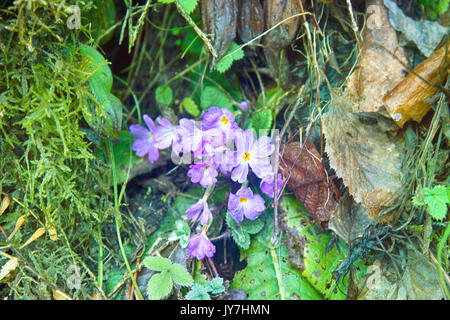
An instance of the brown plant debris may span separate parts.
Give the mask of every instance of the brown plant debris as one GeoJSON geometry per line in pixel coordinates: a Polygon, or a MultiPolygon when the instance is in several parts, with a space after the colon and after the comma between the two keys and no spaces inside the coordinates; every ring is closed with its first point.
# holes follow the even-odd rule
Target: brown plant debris
{"type": "Polygon", "coordinates": [[[376,220],[380,211],[390,206],[388,202],[402,186],[401,159],[400,155],[403,149],[403,142],[383,131],[378,123],[376,117],[370,118],[351,112],[351,103],[336,94],[330,107],[327,115],[322,118],[323,127],[326,140],[326,151],[330,160],[330,166],[335,169],[338,176],[342,178],[344,183],[348,188],[350,194],[367,209],[371,218],[376,220]]]}
{"type": "Polygon", "coordinates": [[[318,223],[327,222],[336,206],[336,200],[339,196],[338,191],[332,180],[328,176],[324,168],[322,158],[313,144],[307,139],[302,151],[298,143],[290,143],[283,146],[280,164],[280,170],[284,177],[287,177],[290,173],[290,177],[287,181],[286,187],[294,193],[296,197],[303,205],[307,211],[318,223]]]}
{"type": "Polygon", "coordinates": [[[403,127],[404,123],[410,120],[420,122],[422,119],[431,108],[430,98],[434,96],[438,89],[436,84],[440,84],[443,80],[447,78],[449,72],[450,44],[447,45],[437,50],[428,58],[414,68],[413,71],[390,92],[384,97],[383,101],[387,110],[398,126],[403,127]]]}
{"type": "Polygon", "coordinates": [[[396,32],[389,23],[389,16],[387,8],[384,7],[382,0],[371,0],[367,2],[367,19],[363,35],[363,42],[360,54],[359,65],[349,77],[344,95],[346,99],[351,100],[354,112],[376,112],[380,110],[384,110],[382,98],[404,78],[404,72],[407,68],[408,62],[403,48],[399,46],[396,32]]]}

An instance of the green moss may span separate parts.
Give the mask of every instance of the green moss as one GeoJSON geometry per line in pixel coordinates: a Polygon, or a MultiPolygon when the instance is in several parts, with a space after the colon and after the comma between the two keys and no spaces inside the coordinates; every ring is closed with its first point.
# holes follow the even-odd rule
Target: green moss
{"type": "MultiPolygon", "coordinates": [[[[71,5],[79,5],[82,13],[92,7],[92,1],[72,1],[54,0],[50,1],[15,1],[13,7],[0,8],[5,18],[0,26],[0,93],[0,190],[15,197],[24,205],[14,203],[0,219],[0,223],[7,233],[11,232],[18,217],[32,210],[35,216],[29,217],[21,231],[25,240],[41,225],[58,230],[58,240],[54,241],[55,246],[64,246],[75,256],[72,261],[80,260],[92,241],[98,224],[105,220],[112,205],[108,198],[109,171],[106,165],[97,159],[83,129],[88,127],[83,117],[84,97],[91,94],[87,81],[91,75],[85,68],[86,61],[82,59],[78,49],[90,34],[85,29],[71,30],[65,25],[69,14],[67,8],[71,5]]],[[[29,246],[37,248],[50,239],[47,233],[29,246]]],[[[59,259],[57,251],[40,263],[49,264],[59,259]]],[[[58,277],[59,284],[65,289],[66,282],[58,277]]],[[[15,247],[20,244],[15,237],[11,240],[15,247]]],[[[0,244],[5,245],[4,238],[0,236],[0,244]]],[[[43,271],[50,266],[39,266],[43,271]]]]}

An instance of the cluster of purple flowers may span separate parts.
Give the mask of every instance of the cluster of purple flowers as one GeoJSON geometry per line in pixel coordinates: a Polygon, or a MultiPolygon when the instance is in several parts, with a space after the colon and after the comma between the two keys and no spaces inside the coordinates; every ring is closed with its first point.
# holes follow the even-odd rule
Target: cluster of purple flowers
{"type": "MultiPolygon", "coordinates": [[[[274,172],[269,158],[275,149],[268,136],[262,136],[256,140],[252,130],[242,130],[236,122],[234,114],[225,108],[211,107],[205,112],[201,121],[182,118],[176,126],[165,118],[157,118],[158,127],[148,115],[142,116],[148,129],[136,123],[130,126],[130,132],[137,138],[131,147],[139,157],[147,155],[150,162],[155,162],[159,157],[159,150],[172,147],[172,154],[179,156],[180,153],[194,155],[187,174],[193,183],[198,183],[206,190],[215,184],[220,173],[243,185],[235,194],[231,193],[228,199],[228,212],[238,224],[243,221],[244,217],[251,220],[258,218],[265,209],[265,201],[259,194],[255,193],[248,187],[244,186],[250,170],[260,179],[260,190],[272,199],[274,195],[274,172]]],[[[206,235],[207,226],[213,217],[207,201],[210,192],[205,192],[205,196],[186,210],[189,220],[197,221],[204,226],[201,233],[191,236],[188,248],[189,255],[200,260],[214,255],[215,247],[206,235]]],[[[283,183],[280,173],[277,178],[277,190],[281,191],[283,183]]]]}

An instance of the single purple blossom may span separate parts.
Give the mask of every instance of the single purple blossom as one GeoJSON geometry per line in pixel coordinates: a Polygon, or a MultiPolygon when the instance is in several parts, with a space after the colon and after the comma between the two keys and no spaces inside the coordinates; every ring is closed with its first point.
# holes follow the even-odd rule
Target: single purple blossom
{"type": "Polygon", "coordinates": [[[221,146],[214,149],[214,154],[212,158],[215,164],[218,165],[220,172],[221,172],[225,175],[232,171],[232,170],[236,164],[236,153],[225,146],[221,146]]]}
{"type": "Polygon", "coordinates": [[[235,221],[239,223],[243,221],[244,216],[250,220],[255,220],[265,209],[265,203],[263,198],[258,194],[253,194],[252,190],[243,186],[234,194],[230,193],[228,204],[228,211],[235,221]]]}
{"type": "Polygon", "coordinates": [[[159,151],[156,147],[154,137],[155,126],[154,122],[148,115],[144,114],[143,117],[144,121],[147,125],[148,129],[138,124],[134,124],[129,127],[130,133],[138,139],[134,141],[132,145],[132,150],[135,151],[137,156],[140,157],[147,155],[150,162],[153,163],[159,158],[159,151]]]}
{"type": "Polygon", "coordinates": [[[240,106],[241,104],[241,108],[243,111],[247,111],[248,109],[248,103],[245,101],[241,101],[240,106]]]}
{"type": "MultiPolygon", "coordinates": [[[[271,171],[270,174],[269,174],[262,178],[261,182],[260,183],[260,187],[261,191],[269,197],[273,199],[274,197],[274,185],[275,187],[274,180],[274,175],[271,171]]],[[[283,181],[282,176],[279,172],[278,174],[277,185],[277,190],[278,194],[280,194],[283,186],[283,181]]]]}
{"type": "Polygon", "coordinates": [[[236,165],[231,174],[231,179],[240,183],[246,182],[249,166],[259,178],[263,178],[272,168],[268,158],[274,152],[274,146],[268,136],[263,136],[255,141],[252,130],[245,130],[242,134],[237,136],[235,140],[236,146],[236,165]]]}
{"type": "Polygon", "coordinates": [[[179,125],[175,128],[180,138],[180,147],[181,151],[185,153],[193,151],[201,147],[202,141],[202,133],[200,129],[196,126],[195,122],[189,119],[183,118],[179,120],[179,125]]]}
{"type": "Polygon", "coordinates": [[[181,148],[179,142],[179,137],[177,131],[175,127],[168,119],[164,118],[157,117],[156,121],[160,124],[155,129],[153,133],[155,145],[158,149],[165,149],[171,146],[174,151],[178,153],[181,148]]]}
{"type": "Polygon", "coordinates": [[[189,242],[187,249],[188,253],[194,258],[201,260],[206,257],[210,258],[214,255],[216,251],[215,247],[212,243],[204,233],[198,233],[198,234],[191,236],[189,242]]]}
{"type": "Polygon", "coordinates": [[[190,168],[187,173],[193,183],[199,183],[203,188],[207,188],[217,182],[217,178],[216,178],[218,174],[217,169],[217,165],[209,161],[201,161],[198,163],[190,165],[190,168]]]}
{"type": "Polygon", "coordinates": [[[240,132],[241,130],[235,121],[235,117],[232,112],[225,108],[213,107],[209,108],[207,112],[204,114],[202,122],[202,129],[205,130],[216,128],[216,129],[220,129],[224,136],[224,140],[222,145],[225,145],[229,139],[231,139],[236,135],[236,131],[240,132]]]}
{"type": "Polygon", "coordinates": [[[188,218],[192,221],[199,221],[202,225],[206,225],[212,218],[212,214],[208,206],[208,202],[203,199],[201,199],[189,207],[186,211],[187,215],[188,213],[188,218]]]}

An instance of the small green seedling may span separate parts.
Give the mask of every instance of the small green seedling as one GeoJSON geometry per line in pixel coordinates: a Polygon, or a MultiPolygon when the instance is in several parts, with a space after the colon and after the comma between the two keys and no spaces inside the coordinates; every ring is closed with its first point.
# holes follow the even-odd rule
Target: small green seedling
{"type": "Polygon", "coordinates": [[[155,273],[150,279],[147,286],[147,293],[150,300],[159,300],[169,295],[172,290],[174,283],[181,286],[187,286],[189,287],[193,285],[194,281],[192,277],[183,265],[172,263],[169,259],[161,257],[146,257],[143,261],[145,266],[152,270],[159,271],[159,273],[155,273]]]}
{"type": "Polygon", "coordinates": [[[436,220],[442,220],[445,218],[447,211],[447,206],[450,202],[450,186],[438,185],[432,188],[434,189],[427,188],[423,188],[423,200],[421,200],[415,196],[413,198],[413,205],[420,206],[427,205],[429,210],[429,214],[436,220]]]}
{"type": "Polygon", "coordinates": [[[194,284],[191,289],[186,295],[186,299],[191,300],[211,300],[210,294],[218,294],[224,291],[226,289],[223,285],[223,278],[218,277],[207,281],[205,285],[197,283],[194,284]]]}

